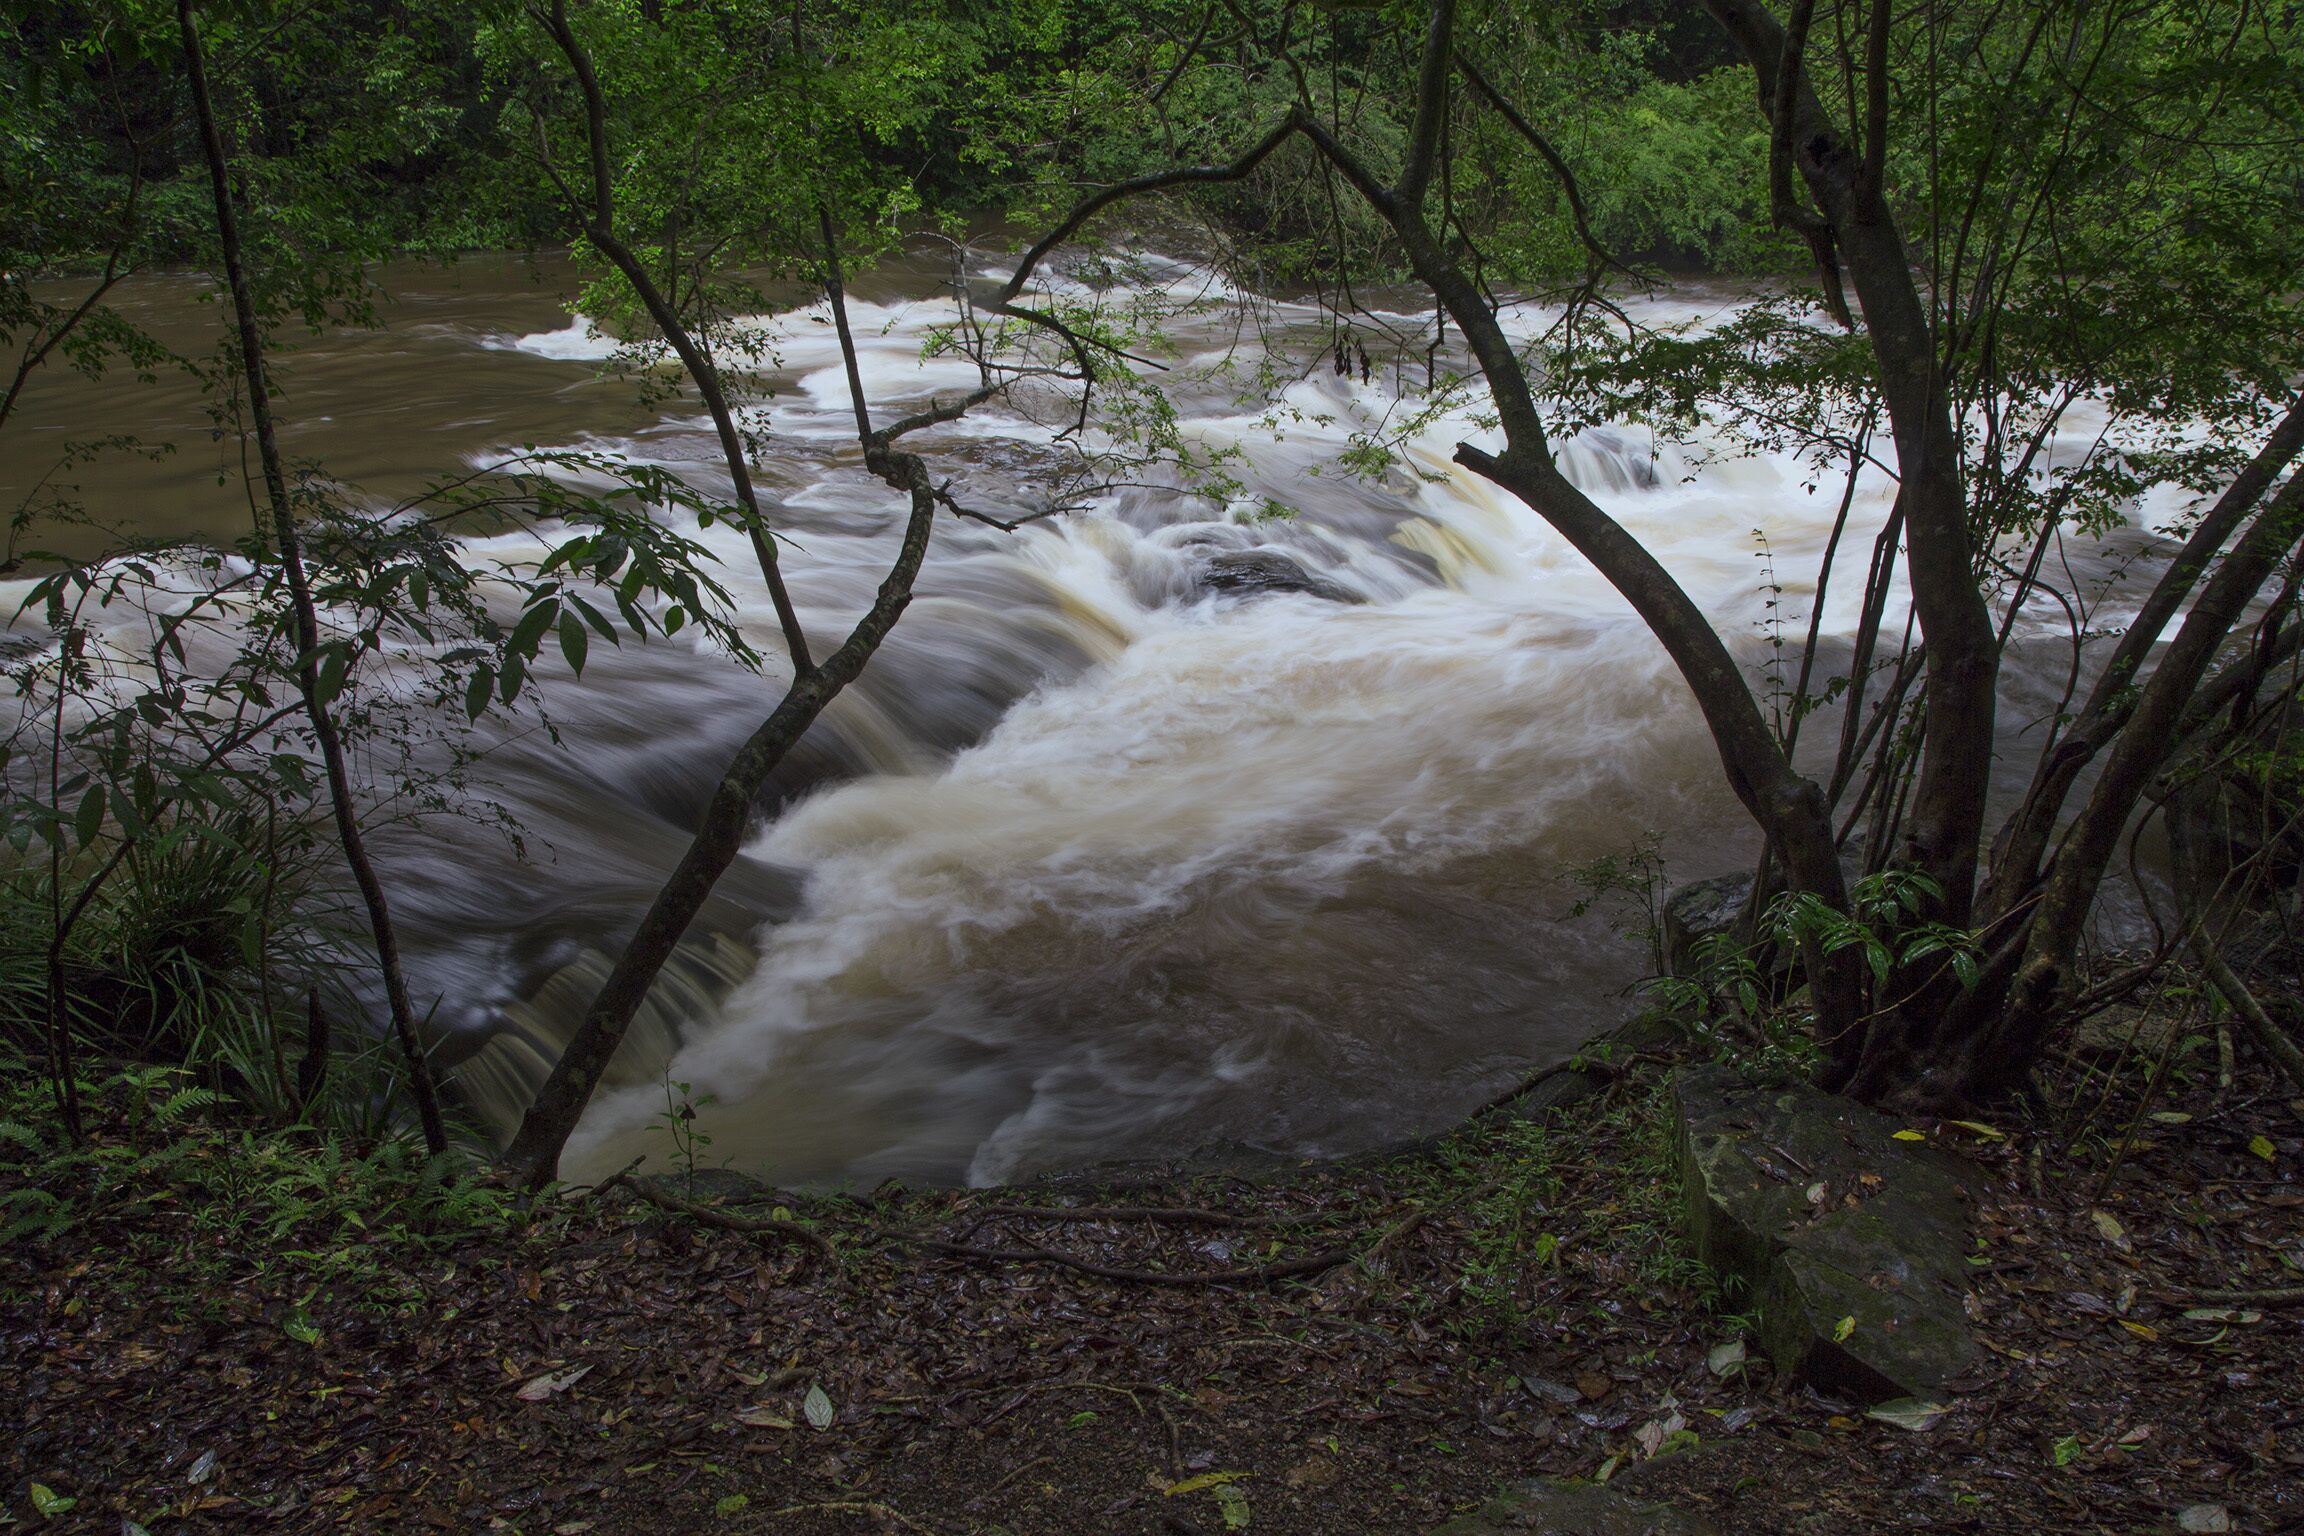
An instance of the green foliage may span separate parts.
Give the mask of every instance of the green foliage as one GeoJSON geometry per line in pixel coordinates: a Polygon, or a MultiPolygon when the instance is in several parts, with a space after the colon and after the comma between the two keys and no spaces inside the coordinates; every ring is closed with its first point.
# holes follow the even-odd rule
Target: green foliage
{"type": "Polygon", "coordinates": [[[1694,975],[1658,977],[1644,984],[1651,997],[1756,1072],[1805,1078],[1818,1062],[1804,990],[1787,991],[1791,961],[1812,952],[1826,957],[1855,949],[1863,960],[1869,985],[1865,1011],[1882,1014],[1949,972],[1961,988],[1974,986],[1981,968],[1977,934],[1923,917],[1942,896],[1942,887],[1923,873],[1892,869],[1861,878],[1850,890],[1850,911],[1837,911],[1809,892],[1784,892],[1769,903],[1752,938],[1728,931],[1708,936],[1694,946],[1694,975]]]}
{"type": "Polygon", "coordinates": [[[1623,937],[1641,942],[1648,951],[1655,972],[1664,969],[1663,903],[1669,891],[1659,832],[1643,832],[1628,848],[1569,865],[1564,872],[1566,880],[1581,893],[1569,910],[1569,917],[1577,918],[1606,907],[1623,937]]]}
{"type": "Polygon", "coordinates": [[[381,1269],[368,1248],[439,1247],[476,1234],[508,1231],[519,1218],[509,1195],[479,1179],[454,1153],[433,1158],[397,1135],[358,1148],[340,1134],[290,1136],[235,1123],[224,1097],[197,1085],[180,1068],[133,1066],[81,1085],[93,1132],[77,1149],[45,1127],[46,1096],[21,1056],[0,1059],[0,1243],[46,1243],[77,1227],[129,1220],[179,1230],[194,1241],[187,1251],[241,1264],[290,1266],[317,1284],[366,1285],[381,1269]]]}

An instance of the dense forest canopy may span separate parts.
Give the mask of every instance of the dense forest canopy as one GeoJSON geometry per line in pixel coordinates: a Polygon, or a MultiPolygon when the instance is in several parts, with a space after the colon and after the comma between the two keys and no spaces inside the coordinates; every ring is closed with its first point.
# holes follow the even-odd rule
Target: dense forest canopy
{"type": "MultiPolygon", "coordinates": [[[[137,667],[85,642],[98,611],[154,576],[160,551],[57,564],[37,554],[57,517],[113,517],[48,486],[12,512],[9,561],[36,578],[11,751],[11,1034],[46,1063],[70,1118],[74,1050],[205,1037],[174,978],[132,1027],[91,935],[190,880],[245,921],[176,953],[261,975],[232,1077],[279,1114],[303,1113],[319,1085],[285,1061],[328,1037],[301,998],[314,954],[258,955],[288,937],[271,892],[281,863],[354,872],[374,953],[332,960],[397,974],[388,891],[365,857],[361,819],[387,786],[352,782],[331,739],[453,741],[468,720],[521,706],[540,651],[581,670],[589,647],[703,626],[734,663],[763,669],[765,712],[507,1155],[541,1182],[669,955],[752,825],[761,785],[900,620],[938,518],[1017,523],[1061,511],[969,505],[918,436],[990,401],[1031,396],[1076,452],[1076,489],[1154,462],[1225,493],[1162,401],[1164,317],[1093,277],[1134,244],[1183,250],[1251,293],[1311,294],[1331,317],[1337,369],[1370,337],[1423,363],[1413,422],[1471,400],[1502,445],[1460,447],[1456,463],[1536,509],[1639,611],[1695,695],[1728,782],[1770,849],[1740,937],[1674,995],[1866,1099],[1966,1107],[2018,1088],[2059,1018],[2231,927],[2287,877],[2299,538],[2304,536],[2304,173],[2297,9],[2256,0],[1657,4],[840,4],[37,4],[14,0],[0,54],[0,333],[11,358],[0,445],[18,401],[54,372],[204,370],[224,429],[248,434],[256,523],[206,597],[160,624],[137,667]],[[731,496],[636,465],[542,455],[443,481],[418,517],[292,470],[273,447],[266,353],[309,328],[372,323],[383,257],[564,244],[585,268],[580,308],[627,339],[646,387],[692,393],[714,422],[731,496]],[[1851,652],[1791,633],[1755,675],[1648,550],[1559,470],[1556,448],[1586,424],[1623,423],[1802,455],[1820,484],[1897,477],[1851,652]],[[847,357],[860,464],[909,507],[908,531],[877,595],[843,634],[805,634],[782,587],[790,559],[750,480],[768,446],[743,415],[765,345],[749,320],[795,286],[823,295],[847,357]],[[2086,962],[2087,914],[2137,815],[2188,785],[2239,776],[2273,825],[2260,858],[2221,869],[2151,956],[2111,974],[2086,962]],[[965,316],[938,344],[975,367],[978,387],[902,415],[868,396],[843,289],[878,260],[920,248],[1002,252],[1003,282],[953,260],[965,316]],[[2187,493],[2179,541],[2101,612],[2056,576],[2063,541],[2115,527],[2150,489],[2187,493]],[[2020,612],[2064,613],[2074,660],[2064,697],[2032,734],[2040,764],[2001,760],[1999,667],[2020,612]],[[176,356],[108,301],[128,274],[182,266],[214,273],[237,320],[210,355],[176,356]],[[778,612],[781,655],[762,657],[675,511],[741,528],[778,612]],[[1688,273],[1743,279],[1755,299],[1711,327],[1643,325],[1626,302],[1688,273]],[[492,587],[459,558],[459,537],[504,517],[557,528],[552,556],[492,587]],[[230,622],[238,648],[221,668],[187,664],[183,636],[230,622]],[[1995,775],[2032,779],[2011,815],[1986,816],[1995,775]]],[[[426,1105],[422,1017],[392,980],[392,1033],[426,1105]]],[[[1394,468],[1401,431],[1356,443],[1358,473],[1394,468]]]]}

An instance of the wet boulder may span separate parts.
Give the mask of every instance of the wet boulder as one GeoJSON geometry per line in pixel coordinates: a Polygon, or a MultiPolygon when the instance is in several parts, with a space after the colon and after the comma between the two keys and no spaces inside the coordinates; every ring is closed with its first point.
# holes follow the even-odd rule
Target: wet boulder
{"type": "Polygon", "coordinates": [[[1980,1350],[1966,1324],[1969,1165],[1951,1155],[1895,1138],[1896,1125],[1862,1105],[1803,1086],[1760,1087],[1721,1067],[1685,1068],[1674,1078],[1675,1108],[1688,1231],[1695,1251],[1756,1306],[1760,1344],[1786,1378],[1871,1402],[1907,1397],[1939,1401],[1978,1361],[1980,1350]]]}
{"type": "Polygon", "coordinates": [[[1356,605],[1365,599],[1345,587],[1313,574],[1291,556],[1272,549],[1227,550],[1210,556],[1198,576],[1206,590],[1236,595],[1255,596],[1277,593],[1300,593],[1333,602],[1356,605]]]}
{"type": "Polygon", "coordinates": [[[1639,1501],[1599,1484],[1574,1480],[1545,1478],[1518,1485],[1476,1511],[1436,1528],[1430,1536],[1712,1536],[1713,1526],[1693,1515],[1662,1505],[1639,1501]]]}

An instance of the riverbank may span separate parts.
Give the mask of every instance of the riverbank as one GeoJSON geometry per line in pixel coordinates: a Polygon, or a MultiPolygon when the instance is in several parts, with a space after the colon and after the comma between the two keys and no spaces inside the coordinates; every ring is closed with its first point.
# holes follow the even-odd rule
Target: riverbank
{"type": "MultiPolygon", "coordinates": [[[[385,1531],[1174,1532],[1426,1532],[1528,1476],[1592,1476],[1725,1531],[2295,1529],[2304,1515],[2304,1344],[2295,1325],[2304,1117],[2293,1104],[2219,1093],[2209,1069],[2135,1113],[2143,1075],[2075,1056],[2029,1124],[1927,1128],[1978,1162],[1974,1325],[1988,1355],[1942,1419],[1918,1432],[1776,1381],[1679,1237],[1665,1051],[1609,1069],[1598,1094],[1526,1121],[1508,1107],[1415,1152],[1339,1165],[1061,1180],[1014,1189],[709,1203],[701,1220],[619,1184],[528,1224],[476,1189],[358,1215],[366,1172],[291,1178],[293,1159],[210,1137],[61,1235],[0,1254],[0,1500],[36,1526],[35,1482],[59,1531],[385,1531]],[[2188,1298],[2239,1289],[2266,1299],[2204,1306],[2188,1298]]],[[[11,1212],[25,1209],[21,1167],[0,1188],[11,1212]]]]}

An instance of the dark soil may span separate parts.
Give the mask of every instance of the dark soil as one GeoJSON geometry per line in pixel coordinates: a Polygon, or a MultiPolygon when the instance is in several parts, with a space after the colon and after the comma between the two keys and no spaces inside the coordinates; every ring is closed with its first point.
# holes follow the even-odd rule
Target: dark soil
{"type": "MultiPolygon", "coordinates": [[[[1599,1475],[1740,1532],[2174,1531],[2182,1517],[2249,1532],[2304,1531],[2304,1118],[2285,1098],[2216,1089],[2212,1063],[2141,1110],[2141,1074],[2067,1068],[2028,1124],[1920,1127],[1979,1163],[1974,1319],[1991,1359],[1929,1430],[1907,1430],[1774,1381],[1764,1360],[1717,1374],[1708,1358],[1740,1325],[1675,1244],[1662,1061],[1646,1059],[1541,1129],[1498,1115],[1422,1151],[1342,1166],[788,1202],[835,1256],[779,1230],[729,1231],[615,1189],[545,1223],[424,1250],[385,1235],[285,1253],[257,1227],[226,1228],[166,1191],[0,1257],[0,1512],[39,1527],[30,1484],[78,1502],[48,1525],[113,1534],[127,1517],[156,1533],[302,1531],[1117,1533],[1422,1532],[1526,1474],[1599,1475]],[[1105,1278],[1041,1258],[990,1258],[949,1248],[1065,1254],[1107,1268],[1185,1277],[1305,1261],[1288,1277],[1216,1285],[1105,1278]],[[1014,1210],[1095,1204],[1207,1212],[1222,1221],[1131,1213],[1064,1221],[1014,1210]],[[810,1388],[832,1417],[811,1427],[810,1388]]],[[[760,1203],[716,1209],[743,1224],[779,1214],[760,1203]]]]}

